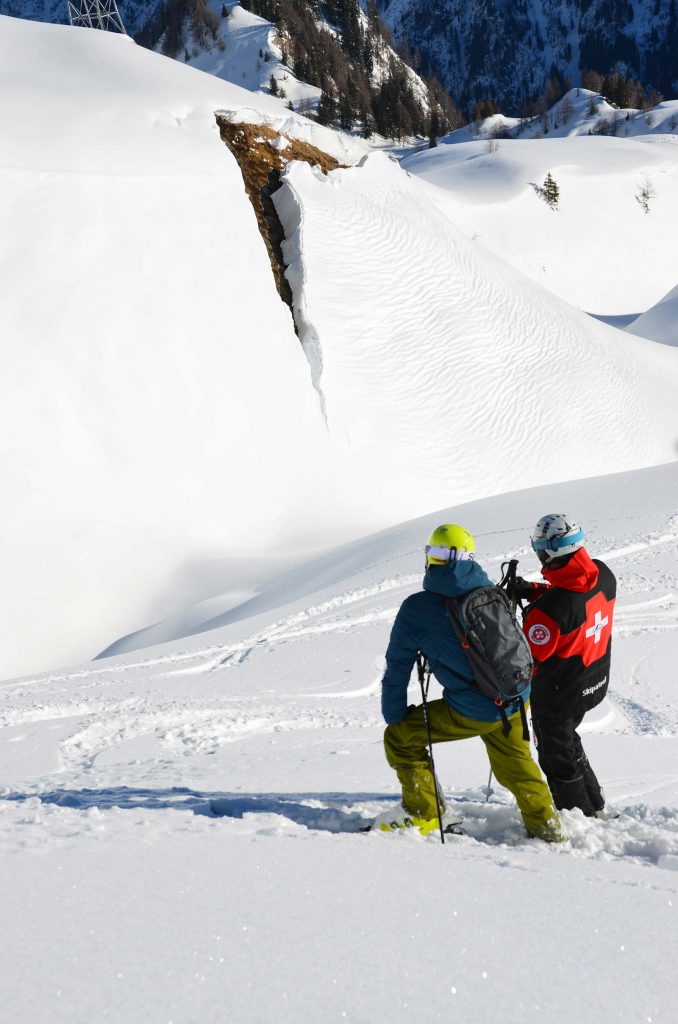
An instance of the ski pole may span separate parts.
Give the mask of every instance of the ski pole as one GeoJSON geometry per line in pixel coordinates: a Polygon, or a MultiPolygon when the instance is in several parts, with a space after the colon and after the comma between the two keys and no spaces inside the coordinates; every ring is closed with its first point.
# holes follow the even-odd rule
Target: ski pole
{"type": "Polygon", "coordinates": [[[497,586],[506,591],[513,614],[515,615],[517,607],[518,601],[515,588],[518,560],[512,558],[509,562],[502,565],[502,578],[497,586]],[[508,566],[504,572],[504,565],[508,566]]]}
{"type": "Polygon", "coordinates": [[[430,763],[433,777],[440,834],[442,845],[445,842],[439,791],[433,756],[433,751],[429,716],[428,711],[427,699],[428,683],[430,679],[430,670],[427,663],[426,657],[417,651],[417,667],[422,696],[424,719],[426,730],[430,763]],[[424,682],[427,669],[428,675],[425,688],[424,682]]]}
{"type": "Polygon", "coordinates": [[[491,785],[493,775],[493,771],[491,768],[490,770],[486,792],[486,803],[489,803],[489,798],[492,792],[491,785]]]}

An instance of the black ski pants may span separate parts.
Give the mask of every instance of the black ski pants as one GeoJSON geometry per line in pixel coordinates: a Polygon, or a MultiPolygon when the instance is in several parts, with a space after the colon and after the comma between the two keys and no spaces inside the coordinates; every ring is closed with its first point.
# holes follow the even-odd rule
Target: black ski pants
{"type": "Polygon", "coordinates": [[[604,807],[604,797],[599,783],[583,749],[581,739],[576,730],[581,723],[583,716],[560,720],[538,717],[532,715],[532,723],[539,764],[546,778],[557,809],[580,808],[586,816],[592,816],[604,807]]]}

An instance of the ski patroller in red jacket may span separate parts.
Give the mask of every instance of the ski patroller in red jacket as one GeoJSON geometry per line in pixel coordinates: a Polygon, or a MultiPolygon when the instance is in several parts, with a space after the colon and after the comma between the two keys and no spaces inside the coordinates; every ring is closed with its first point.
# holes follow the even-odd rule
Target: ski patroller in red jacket
{"type": "Polygon", "coordinates": [[[559,569],[544,567],[541,571],[550,586],[535,585],[536,596],[525,615],[523,627],[528,640],[535,664],[531,700],[533,714],[537,717],[561,719],[581,716],[601,702],[607,693],[610,672],[611,638],[616,590],[616,577],[603,562],[591,559],[585,549],[580,548],[565,565],[559,569]]]}

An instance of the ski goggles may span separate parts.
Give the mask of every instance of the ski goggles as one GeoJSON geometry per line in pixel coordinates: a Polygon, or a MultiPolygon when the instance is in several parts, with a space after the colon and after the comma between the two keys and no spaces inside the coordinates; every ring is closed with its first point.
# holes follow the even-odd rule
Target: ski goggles
{"type": "Polygon", "coordinates": [[[454,547],[450,548],[444,546],[430,545],[426,545],[425,549],[425,553],[427,560],[430,558],[436,558],[446,562],[468,560],[474,560],[476,553],[462,549],[460,550],[454,547]]]}
{"type": "Polygon", "coordinates": [[[531,538],[531,544],[532,548],[535,552],[544,551],[557,551],[583,541],[585,537],[584,531],[580,529],[574,533],[562,536],[557,536],[549,538],[531,538]]]}

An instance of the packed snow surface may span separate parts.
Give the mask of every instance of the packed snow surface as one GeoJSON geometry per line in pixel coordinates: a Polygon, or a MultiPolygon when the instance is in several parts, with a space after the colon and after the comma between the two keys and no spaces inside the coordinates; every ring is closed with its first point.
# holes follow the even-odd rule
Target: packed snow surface
{"type": "MultiPolygon", "coordinates": [[[[640,472],[525,491],[440,511],[297,564],[295,573],[261,587],[259,599],[218,631],[135,654],[0,685],[0,898],[4,909],[0,961],[3,1018],[33,1024],[96,1021],[166,1023],[362,1022],[459,1021],[498,1024],[631,1024],[673,1020],[678,993],[674,959],[678,940],[678,723],[674,687],[678,622],[678,468],[673,464],[640,472]],[[382,754],[379,684],[390,626],[400,602],[421,584],[423,545],[431,529],[443,521],[461,521],[475,533],[480,562],[496,581],[505,558],[518,557],[522,574],[537,577],[538,565],[527,542],[538,515],[566,509],[585,527],[589,551],[607,562],[620,580],[609,697],[582,725],[584,745],[620,818],[606,822],[563,814],[570,841],[553,847],[526,838],[513,797],[496,785],[487,803],[488,763],[477,740],[436,747],[436,762],[449,806],[464,816],[464,834],[440,844],[438,835],[359,833],[359,828],[398,799],[396,781],[382,754]]],[[[409,701],[420,700],[415,681],[409,701]]]]}

